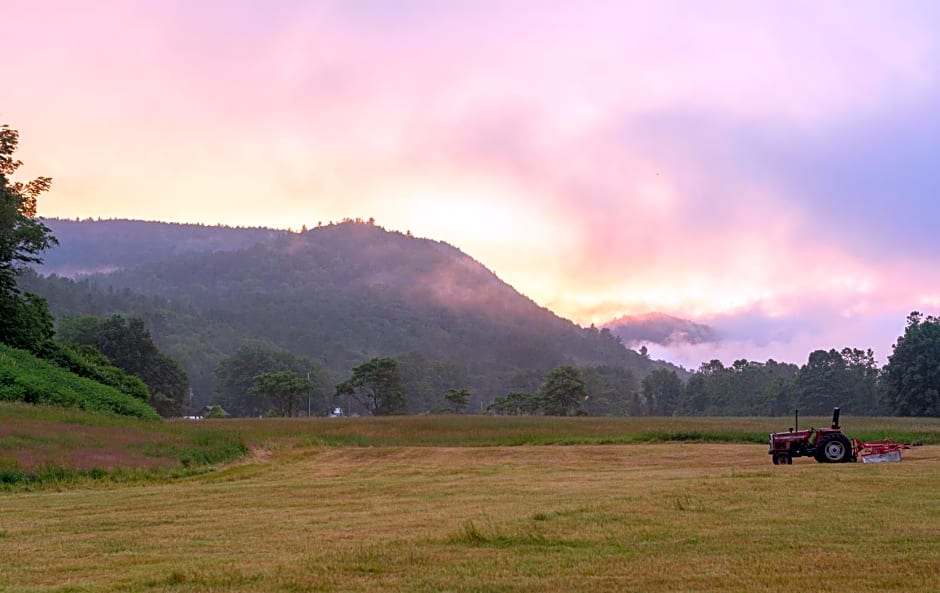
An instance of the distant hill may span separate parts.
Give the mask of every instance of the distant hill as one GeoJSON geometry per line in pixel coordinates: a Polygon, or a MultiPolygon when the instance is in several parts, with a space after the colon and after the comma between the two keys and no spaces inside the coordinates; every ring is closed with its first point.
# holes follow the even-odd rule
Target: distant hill
{"type": "Polygon", "coordinates": [[[40,273],[72,277],[85,274],[104,273],[190,254],[223,251],[234,251],[287,234],[286,231],[261,228],[240,228],[127,220],[74,220],[50,218],[42,220],[58,239],[62,248],[50,250],[44,258],[44,264],[36,268],[40,273]]]}
{"type": "MultiPolygon", "coordinates": [[[[529,300],[461,250],[442,242],[408,236],[366,223],[350,222],[319,227],[303,233],[283,233],[240,250],[208,250],[187,254],[169,253],[162,259],[80,281],[30,276],[23,279],[24,288],[46,296],[55,315],[124,313],[143,316],[159,346],[183,364],[199,400],[204,401],[211,395],[214,366],[248,340],[262,340],[287,351],[320,361],[340,379],[354,366],[374,356],[394,356],[421,367],[420,382],[445,365],[449,374],[471,389],[476,410],[509,391],[536,391],[546,371],[560,364],[628,369],[637,381],[656,368],[675,368],[667,363],[650,360],[624,347],[613,333],[605,329],[584,329],[529,300]]],[[[111,249],[122,250],[122,239],[116,238],[111,249]]],[[[63,249],[70,249],[67,238],[60,237],[63,249]]]]}
{"type": "Polygon", "coordinates": [[[629,346],[644,343],[654,343],[668,346],[679,343],[695,344],[719,341],[719,333],[712,327],[660,313],[655,312],[642,315],[624,316],[602,325],[629,346]]]}

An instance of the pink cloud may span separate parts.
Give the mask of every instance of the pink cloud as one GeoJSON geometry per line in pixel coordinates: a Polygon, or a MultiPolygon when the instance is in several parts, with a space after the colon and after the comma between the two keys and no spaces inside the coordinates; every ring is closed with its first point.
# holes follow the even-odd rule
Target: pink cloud
{"type": "Polygon", "coordinates": [[[936,12],[930,3],[899,6],[862,2],[845,7],[808,2],[780,6],[742,2],[631,3],[410,2],[219,3],[110,3],[92,12],[69,2],[16,2],[4,12],[14,23],[9,44],[25,50],[9,66],[7,79],[20,81],[3,95],[3,117],[22,132],[26,173],[53,175],[56,189],[40,203],[43,215],[123,217],[295,227],[350,216],[374,216],[385,226],[453,242],[538,302],[585,324],[652,309],[703,319],[761,314],[770,319],[817,319],[780,339],[803,348],[819,336],[852,336],[868,317],[879,319],[940,295],[940,280],[899,272],[905,257],[867,258],[821,220],[799,185],[780,181],[762,147],[823,140],[884,114],[931,102],[938,96],[936,12]]]}

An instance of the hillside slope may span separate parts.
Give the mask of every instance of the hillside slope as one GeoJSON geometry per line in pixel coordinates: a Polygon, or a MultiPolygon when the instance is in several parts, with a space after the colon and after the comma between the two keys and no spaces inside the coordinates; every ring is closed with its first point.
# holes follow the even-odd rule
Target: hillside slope
{"type": "Polygon", "coordinates": [[[26,403],[78,408],[90,412],[102,412],[151,419],[159,418],[157,412],[143,401],[121,392],[113,388],[79,376],[38,358],[27,352],[0,344],[0,401],[26,403]]]}
{"type": "Polygon", "coordinates": [[[464,386],[471,387],[478,409],[509,390],[534,391],[547,370],[559,364],[628,368],[637,380],[667,363],[653,362],[626,348],[608,330],[584,329],[535,304],[457,248],[442,242],[415,238],[363,223],[345,223],[282,236],[238,251],[191,254],[95,277],[89,282],[77,283],[56,279],[24,278],[25,288],[46,296],[55,315],[127,313],[144,316],[158,344],[185,365],[198,399],[207,397],[214,365],[247,339],[264,340],[279,348],[321,361],[339,379],[370,356],[403,356],[422,365],[445,361],[464,386]]]}

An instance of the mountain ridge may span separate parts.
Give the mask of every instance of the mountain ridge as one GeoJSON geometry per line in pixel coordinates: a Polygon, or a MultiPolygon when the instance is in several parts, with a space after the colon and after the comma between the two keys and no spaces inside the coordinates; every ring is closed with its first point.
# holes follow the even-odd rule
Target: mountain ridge
{"type": "MultiPolygon", "coordinates": [[[[213,389],[213,368],[243,342],[260,339],[289,352],[321,361],[337,378],[371,356],[400,356],[412,361],[445,362],[457,368],[481,405],[511,390],[534,391],[546,371],[559,364],[628,368],[637,381],[656,368],[680,369],[642,356],[626,347],[607,329],[585,329],[535,303],[470,256],[446,242],[416,238],[369,223],[351,221],[319,227],[300,233],[282,233],[239,249],[220,249],[183,253],[142,253],[137,265],[77,282],[55,277],[28,279],[33,285],[26,288],[48,298],[54,315],[122,313],[145,317],[158,344],[184,365],[201,400],[213,389]]],[[[70,256],[80,262],[79,251],[70,256]]],[[[119,240],[110,247],[120,250],[119,240]]]]}

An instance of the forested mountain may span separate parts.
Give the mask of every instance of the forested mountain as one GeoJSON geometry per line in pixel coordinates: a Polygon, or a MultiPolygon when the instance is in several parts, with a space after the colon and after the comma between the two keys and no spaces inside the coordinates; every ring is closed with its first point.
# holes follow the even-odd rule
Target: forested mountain
{"type": "Polygon", "coordinates": [[[665,345],[676,343],[685,343],[694,344],[717,341],[719,337],[715,329],[707,325],[701,324],[656,312],[641,315],[623,316],[602,325],[628,345],[650,343],[665,345]]]}
{"type": "MultiPolygon", "coordinates": [[[[181,256],[169,251],[165,259],[78,282],[33,276],[22,278],[24,288],[46,297],[56,316],[119,313],[143,317],[158,344],[186,368],[198,402],[207,402],[212,393],[215,366],[249,340],[261,340],[279,349],[319,361],[338,379],[372,356],[394,356],[403,362],[402,373],[411,386],[412,412],[431,407],[448,387],[470,387],[470,411],[479,411],[497,397],[512,391],[537,391],[547,371],[561,364],[630,370],[636,384],[652,370],[669,366],[627,350],[608,330],[584,329],[535,304],[470,257],[447,243],[410,237],[365,222],[347,222],[298,233],[287,233],[238,251],[214,251],[181,256]]],[[[110,249],[123,251],[119,237],[110,249]]],[[[59,249],[71,249],[65,237],[59,249]]]]}
{"type": "Polygon", "coordinates": [[[110,220],[73,220],[52,218],[43,220],[62,247],[46,252],[43,265],[36,267],[41,273],[72,277],[79,275],[113,271],[195,253],[238,250],[288,233],[284,231],[261,228],[241,228],[114,219],[110,220]]]}

